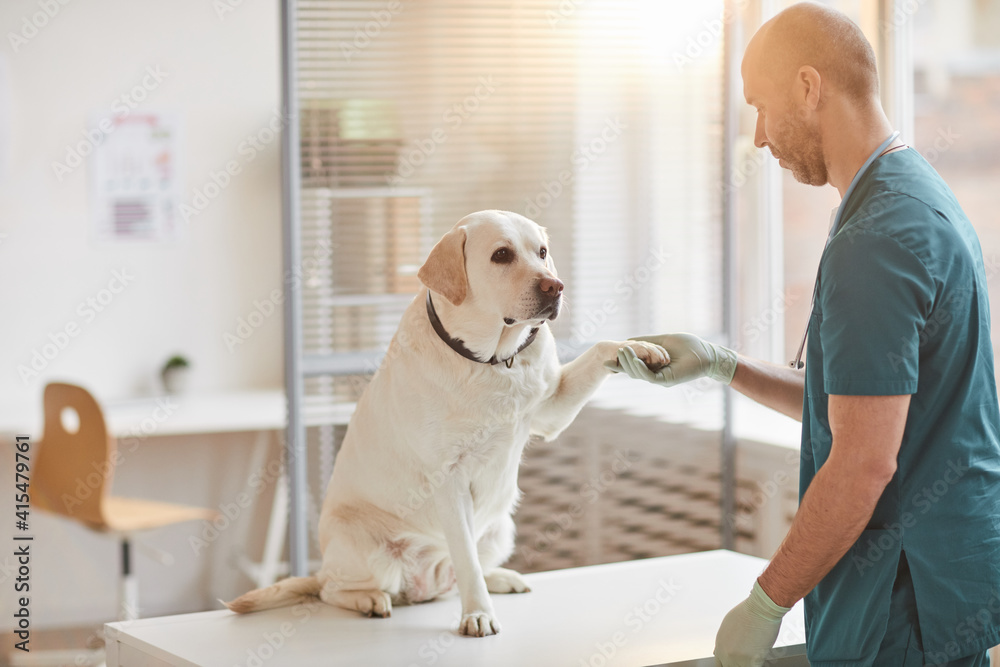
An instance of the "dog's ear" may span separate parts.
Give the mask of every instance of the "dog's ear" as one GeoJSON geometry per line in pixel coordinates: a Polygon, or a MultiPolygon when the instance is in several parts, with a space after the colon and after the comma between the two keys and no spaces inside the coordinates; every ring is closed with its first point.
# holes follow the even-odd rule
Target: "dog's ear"
{"type": "Polygon", "coordinates": [[[465,254],[466,232],[465,227],[457,227],[446,234],[432,249],[427,259],[418,272],[418,277],[424,285],[433,291],[441,294],[454,305],[459,305],[467,298],[468,282],[465,266],[465,254]]]}

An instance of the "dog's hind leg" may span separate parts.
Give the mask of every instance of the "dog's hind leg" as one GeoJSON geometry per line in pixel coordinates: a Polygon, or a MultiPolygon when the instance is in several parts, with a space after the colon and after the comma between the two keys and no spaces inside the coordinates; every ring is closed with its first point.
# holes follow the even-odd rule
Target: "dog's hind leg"
{"type": "Polygon", "coordinates": [[[391,593],[395,593],[399,586],[393,581],[399,577],[392,572],[376,572],[374,567],[383,561],[378,556],[381,548],[377,537],[355,522],[347,520],[334,520],[328,527],[327,540],[323,553],[323,564],[316,576],[321,585],[319,596],[325,603],[364,614],[370,617],[390,617],[392,608],[391,593]]]}
{"type": "Polygon", "coordinates": [[[322,601],[331,605],[359,612],[370,617],[390,617],[392,608],[391,595],[380,588],[377,581],[358,559],[347,554],[342,550],[335,550],[324,555],[324,564],[316,576],[321,584],[319,596],[322,601]]]}
{"type": "Polygon", "coordinates": [[[328,604],[350,610],[357,611],[369,617],[376,617],[385,618],[391,616],[392,605],[390,595],[376,588],[370,588],[358,590],[344,590],[338,589],[333,586],[324,586],[320,593],[320,598],[328,604]]]}

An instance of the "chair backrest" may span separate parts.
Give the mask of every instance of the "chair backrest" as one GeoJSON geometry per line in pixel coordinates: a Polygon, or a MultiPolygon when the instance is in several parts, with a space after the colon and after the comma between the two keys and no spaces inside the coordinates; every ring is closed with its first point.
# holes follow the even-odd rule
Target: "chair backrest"
{"type": "Polygon", "coordinates": [[[104,496],[110,488],[114,466],[112,462],[116,444],[108,434],[101,408],[91,394],[82,387],[61,383],[49,383],[44,390],[44,431],[33,467],[30,484],[31,502],[40,508],[72,518],[96,529],[101,529],[106,526],[102,508],[104,496]],[[79,427],[75,433],[68,433],[62,422],[62,414],[65,408],[71,408],[77,412],[79,427]]]}

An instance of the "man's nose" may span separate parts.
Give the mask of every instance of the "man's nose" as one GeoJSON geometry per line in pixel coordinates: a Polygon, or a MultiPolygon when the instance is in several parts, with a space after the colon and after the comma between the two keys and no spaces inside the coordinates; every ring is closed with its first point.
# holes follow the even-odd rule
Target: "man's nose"
{"type": "Polygon", "coordinates": [[[539,283],[539,287],[542,292],[551,296],[555,296],[561,293],[564,288],[564,284],[559,280],[555,278],[543,277],[539,283]]]}
{"type": "Polygon", "coordinates": [[[767,142],[767,138],[764,129],[764,122],[762,116],[758,112],[755,130],[754,143],[757,148],[764,148],[767,142]]]}

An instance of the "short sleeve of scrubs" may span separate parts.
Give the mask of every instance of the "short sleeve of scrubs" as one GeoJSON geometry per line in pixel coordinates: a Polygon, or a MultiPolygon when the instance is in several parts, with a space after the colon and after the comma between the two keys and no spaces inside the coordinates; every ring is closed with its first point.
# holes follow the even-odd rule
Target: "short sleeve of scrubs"
{"type": "Polygon", "coordinates": [[[901,395],[917,393],[921,333],[931,309],[934,292],[933,279],[916,255],[893,237],[871,230],[858,231],[846,225],[831,241],[824,254],[818,299],[825,393],[839,395],[901,395]]]}

